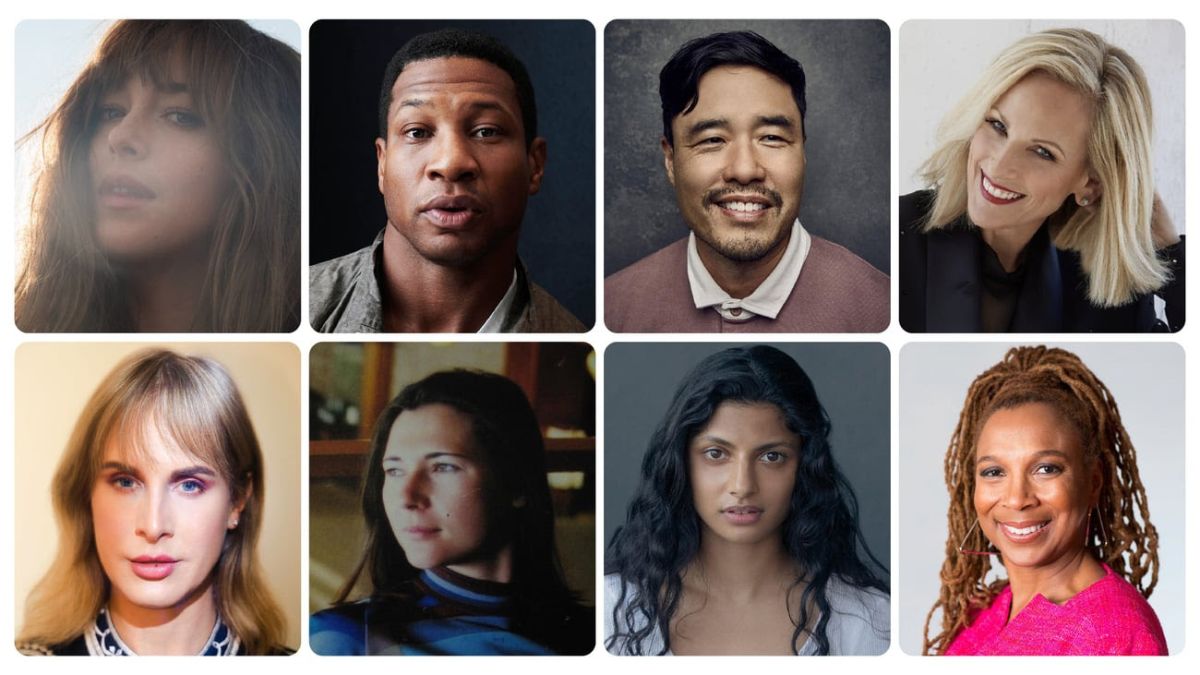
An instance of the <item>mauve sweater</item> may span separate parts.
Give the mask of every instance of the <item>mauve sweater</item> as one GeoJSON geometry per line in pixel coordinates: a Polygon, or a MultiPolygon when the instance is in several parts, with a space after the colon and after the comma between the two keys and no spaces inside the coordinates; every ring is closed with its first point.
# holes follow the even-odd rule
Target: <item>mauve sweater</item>
{"type": "Polygon", "coordinates": [[[952,655],[1167,655],[1167,646],[1159,620],[1151,607],[1136,589],[1105,565],[1105,576],[1060,606],[1038,595],[1009,622],[1008,617],[1012,603],[1011,587],[1006,587],[952,642],[944,654],[952,655]]]}

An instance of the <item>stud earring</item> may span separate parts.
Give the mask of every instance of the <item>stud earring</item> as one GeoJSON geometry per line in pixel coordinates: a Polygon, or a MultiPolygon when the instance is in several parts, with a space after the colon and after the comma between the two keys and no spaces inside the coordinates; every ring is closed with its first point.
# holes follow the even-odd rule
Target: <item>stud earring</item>
{"type": "Polygon", "coordinates": [[[1078,200],[1078,202],[1079,206],[1084,207],[1088,205],[1089,205],[1090,201],[1087,197],[1084,197],[1078,200]]]}

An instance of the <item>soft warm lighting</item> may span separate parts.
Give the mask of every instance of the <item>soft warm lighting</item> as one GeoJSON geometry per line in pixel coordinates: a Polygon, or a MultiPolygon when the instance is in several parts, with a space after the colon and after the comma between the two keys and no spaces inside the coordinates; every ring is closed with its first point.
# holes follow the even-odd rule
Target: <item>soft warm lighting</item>
{"type": "Polygon", "coordinates": [[[560,490],[578,490],[583,488],[586,478],[585,473],[581,472],[549,472],[547,476],[549,486],[553,489],[560,490]]]}

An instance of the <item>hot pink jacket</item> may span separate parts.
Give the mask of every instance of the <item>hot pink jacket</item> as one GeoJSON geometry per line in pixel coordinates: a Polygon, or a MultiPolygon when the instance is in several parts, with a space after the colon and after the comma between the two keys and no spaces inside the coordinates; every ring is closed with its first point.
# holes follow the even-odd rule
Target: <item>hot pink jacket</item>
{"type": "Polygon", "coordinates": [[[1027,606],[1011,620],[1007,621],[1012,603],[1011,588],[1007,587],[952,641],[944,654],[951,655],[1167,655],[1167,646],[1159,620],[1151,607],[1136,589],[1105,565],[1106,576],[1060,606],[1039,595],[1035,596],[1027,606]]]}

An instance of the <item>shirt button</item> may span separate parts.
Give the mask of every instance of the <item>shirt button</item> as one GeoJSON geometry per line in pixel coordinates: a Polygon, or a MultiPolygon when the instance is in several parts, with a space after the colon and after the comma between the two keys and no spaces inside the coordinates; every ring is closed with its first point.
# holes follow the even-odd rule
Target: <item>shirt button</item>
{"type": "Polygon", "coordinates": [[[729,310],[731,315],[732,316],[737,317],[741,315],[742,313],[742,309],[740,308],[736,308],[736,307],[729,310]]]}

